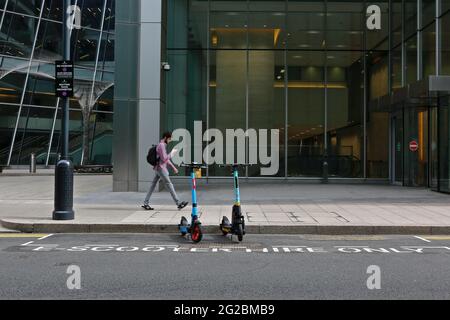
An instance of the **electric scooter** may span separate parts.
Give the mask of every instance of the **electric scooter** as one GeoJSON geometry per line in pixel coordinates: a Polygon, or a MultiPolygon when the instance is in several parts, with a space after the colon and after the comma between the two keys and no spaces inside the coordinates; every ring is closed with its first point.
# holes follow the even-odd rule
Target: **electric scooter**
{"type": "Polygon", "coordinates": [[[232,219],[231,224],[228,218],[224,215],[220,227],[220,228],[224,236],[225,235],[232,234],[230,236],[237,235],[239,241],[242,241],[245,234],[245,220],[242,214],[240,199],[239,182],[239,167],[250,166],[247,164],[232,164],[228,165],[222,165],[223,167],[227,166],[232,168],[232,174],[233,172],[235,202],[232,208],[232,219]]]}
{"type": "Polygon", "coordinates": [[[183,163],[179,166],[182,167],[191,168],[190,178],[191,176],[192,198],[192,205],[191,220],[191,224],[189,224],[187,219],[183,216],[179,225],[178,224],[181,235],[184,236],[189,233],[193,242],[197,243],[201,241],[203,236],[201,226],[201,222],[199,221],[197,204],[196,185],[196,180],[197,174],[200,178],[201,174],[201,169],[207,168],[207,166],[194,162],[190,164],[185,164],[183,163]]]}

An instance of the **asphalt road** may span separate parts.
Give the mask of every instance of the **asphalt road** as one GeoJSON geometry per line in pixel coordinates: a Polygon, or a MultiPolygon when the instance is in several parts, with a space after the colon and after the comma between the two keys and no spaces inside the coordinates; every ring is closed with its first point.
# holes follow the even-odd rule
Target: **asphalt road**
{"type": "Polygon", "coordinates": [[[242,243],[217,235],[206,235],[199,245],[177,235],[161,234],[66,234],[45,235],[0,234],[0,299],[450,299],[450,236],[315,236],[247,235],[242,243]],[[379,282],[373,280],[377,273],[368,273],[369,265],[379,267],[379,282]],[[81,289],[69,289],[66,283],[77,284],[78,267],[81,289]],[[367,282],[370,276],[372,284],[380,284],[380,289],[368,289],[367,282]]]}

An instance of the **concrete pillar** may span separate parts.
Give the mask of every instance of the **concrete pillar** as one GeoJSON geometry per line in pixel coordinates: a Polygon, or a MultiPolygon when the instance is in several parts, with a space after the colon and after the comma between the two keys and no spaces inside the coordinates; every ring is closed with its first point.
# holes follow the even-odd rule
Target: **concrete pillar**
{"type": "Polygon", "coordinates": [[[164,2],[160,0],[122,0],[116,2],[116,16],[115,77],[113,162],[114,167],[113,186],[113,191],[145,191],[153,177],[153,172],[146,161],[146,155],[151,145],[159,142],[160,137],[161,109],[164,109],[161,82],[162,42],[164,33],[162,15],[164,2]]]}

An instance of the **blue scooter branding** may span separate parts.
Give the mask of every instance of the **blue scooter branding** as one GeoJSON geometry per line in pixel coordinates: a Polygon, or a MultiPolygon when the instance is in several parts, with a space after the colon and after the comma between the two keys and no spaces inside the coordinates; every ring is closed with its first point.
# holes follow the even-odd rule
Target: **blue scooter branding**
{"type": "Polygon", "coordinates": [[[207,166],[194,162],[190,164],[186,164],[182,163],[179,167],[185,167],[191,169],[191,175],[192,199],[192,203],[191,224],[188,224],[187,219],[183,216],[178,226],[180,232],[182,236],[190,235],[192,241],[196,243],[200,242],[202,240],[203,234],[201,227],[201,223],[198,216],[198,208],[196,190],[197,192],[196,179],[196,175],[195,170],[201,170],[207,166]]]}

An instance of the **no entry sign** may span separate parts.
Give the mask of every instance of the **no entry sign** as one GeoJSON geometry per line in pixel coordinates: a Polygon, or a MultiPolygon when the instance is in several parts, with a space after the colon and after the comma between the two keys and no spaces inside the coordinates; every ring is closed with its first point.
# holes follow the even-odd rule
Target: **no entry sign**
{"type": "Polygon", "coordinates": [[[417,151],[419,147],[417,141],[413,140],[411,141],[410,141],[409,145],[409,149],[411,152],[415,152],[417,151]]]}

